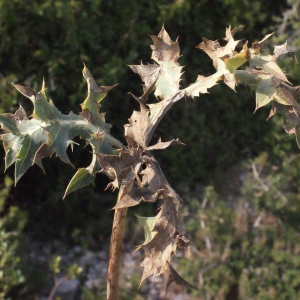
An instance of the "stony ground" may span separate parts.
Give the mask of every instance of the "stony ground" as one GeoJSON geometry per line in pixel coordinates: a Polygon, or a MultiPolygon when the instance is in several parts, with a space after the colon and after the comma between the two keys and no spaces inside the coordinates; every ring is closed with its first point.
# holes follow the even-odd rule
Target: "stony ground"
{"type": "MultiPolygon", "coordinates": [[[[29,256],[34,262],[36,268],[41,269],[47,265],[53,256],[62,256],[61,264],[67,266],[75,263],[84,270],[77,279],[66,280],[59,286],[55,295],[64,300],[90,299],[84,297],[82,291],[82,287],[89,290],[99,297],[94,299],[101,299],[101,295],[105,296],[105,290],[107,270],[108,254],[108,249],[104,249],[96,251],[85,250],[78,246],[70,248],[60,242],[56,242],[52,245],[34,241],[31,245],[29,256]]],[[[138,286],[142,273],[142,268],[137,268],[144,257],[142,251],[136,252],[125,249],[123,255],[120,280],[120,286],[123,291],[130,291],[135,297],[131,299],[143,300],[163,300],[167,299],[178,300],[186,300],[190,299],[188,295],[184,295],[181,290],[179,295],[175,285],[171,285],[166,293],[164,292],[165,284],[167,279],[165,276],[161,276],[146,280],[138,290],[138,286]]],[[[51,290],[55,284],[49,282],[49,286],[44,286],[34,298],[40,300],[47,300],[51,290]]],[[[62,273],[60,278],[66,275],[62,273]]]]}

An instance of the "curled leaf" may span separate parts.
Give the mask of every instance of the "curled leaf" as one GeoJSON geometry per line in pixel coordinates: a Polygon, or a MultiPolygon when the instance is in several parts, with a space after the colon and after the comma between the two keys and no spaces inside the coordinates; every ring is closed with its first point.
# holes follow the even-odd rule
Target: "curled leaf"
{"type": "Polygon", "coordinates": [[[165,290],[166,291],[172,282],[174,282],[179,285],[184,286],[184,287],[198,290],[198,288],[192,285],[186,281],[178,274],[174,268],[170,265],[169,268],[169,275],[165,290]]]}

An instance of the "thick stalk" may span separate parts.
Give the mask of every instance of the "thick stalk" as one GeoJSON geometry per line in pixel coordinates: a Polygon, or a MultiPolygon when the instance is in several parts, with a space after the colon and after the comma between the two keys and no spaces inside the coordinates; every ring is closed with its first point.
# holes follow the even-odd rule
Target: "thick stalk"
{"type": "MultiPolygon", "coordinates": [[[[122,247],[125,228],[127,208],[115,209],[115,211],[111,239],[109,260],[107,282],[107,300],[116,300],[118,296],[118,290],[120,270],[121,256],[122,247]]],[[[119,194],[120,196],[121,190],[119,194]]]]}

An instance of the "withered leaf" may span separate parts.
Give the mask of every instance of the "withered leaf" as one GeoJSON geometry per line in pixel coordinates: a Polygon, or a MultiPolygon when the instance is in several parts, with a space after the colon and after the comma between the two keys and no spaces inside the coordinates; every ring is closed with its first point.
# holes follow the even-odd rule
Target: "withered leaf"
{"type": "Polygon", "coordinates": [[[14,117],[14,118],[16,122],[20,122],[24,120],[28,120],[28,118],[26,113],[24,109],[20,103],[19,105],[19,109],[15,112],[14,117]]]}
{"type": "Polygon", "coordinates": [[[172,258],[177,251],[178,248],[183,248],[188,246],[189,242],[184,236],[184,227],[181,218],[171,197],[171,193],[164,196],[163,204],[160,211],[157,216],[157,221],[153,229],[158,234],[155,234],[151,241],[140,246],[146,251],[146,257],[140,266],[144,268],[141,283],[148,277],[152,275],[157,276],[169,269],[170,262],[172,258]]]}
{"type": "Polygon", "coordinates": [[[287,105],[297,106],[298,105],[296,101],[292,95],[288,90],[281,86],[278,86],[276,89],[276,93],[274,97],[275,101],[276,101],[282,104],[287,105]]]}
{"type": "Polygon", "coordinates": [[[34,157],[34,162],[32,163],[35,163],[40,160],[46,157],[51,156],[54,152],[54,151],[50,149],[49,145],[46,143],[45,143],[40,146],[40,147],[37,151],[34,157]]]}
{"type": "Polygon", "coordinates": [[[295,52],[293,51],[287,50],[287,40],[283,45],[275,46],[274,47],[274,56],[276,60],[281,58],[287,55],[288,56],[292,58],[297,62],[297,57],[296,59],[295,52]]]}
{"type": "Polygon", "coordinates": [[[28,120],[28,118],[25,111],[21,105],[20,106],[19,108],[14,114],[10,113],[0,114],[0,121],[1,129],[4,129],[9,132],[15,135],[21,135],[21,134],[18,127],[23,120],[28,120]]]}
{"type": "Polygon", "coordinates": [[[147,146],[150,142],[152,138],[153,134],[159,123],[171,107],[178,101],[183,98],[185,94],[185,90],[179,90],[178,92],[174,94],[171,98],[168,98],[158,103],[148,105],[150,109],[149,123],[148,126],[146,133],[146,144],[147,146]]]}
{"type": "Polygon", "coordinates": [[[257,54],[260,53],[263,48],[265,43],[268,38],[274,34],[274,32],[270,34],[267,34],[260,42],[256,42],[252,43],[252,48],[253,48],[255,53],[257,54]]]}
{"type": "Polygon", "coordinates": [[[107,188],[111,187],[113,190],[119,187],[122,181],[127,175],[131,171],[135,168],[135,167],[141,160],[141,149],[129,149],[123,148],[120,152],[119,156],[113,155],[109,155],[100,153],[96,153],[99,162],[102,168],[101,172],[107,175],[110,179],[114,180],[107,186],[107,188]]]}
{"type": "Polygon", "coordinates": [[[120,199],[114,208],[120,208],[129,207],[137,205],[142,201],[149,202],[155,202],[161,193],[164,189],[164,183],[159,175],[158,175],[160,170],[157,170],[157,167],[150,158],[146,163],[146,168],[137,174],[135,174],[135,182],[133,182],[131,189],[120,199]]]}
{"type": "Polygon", "coordinates": [[[128,66],[132,69],[132,71],[140,75],[141,78],[144,83],[143,88],[144,92],[157,80],[161,70],[161,68],[160,66],[156,64],[152,64],[144,65],[141,63],[141,65],[132,65],[128,66]]]}
{"type": "Polygon", "coordinates": [[[202,39],[203,41],[195,48],[198,48],[202,50],[213,60],[217,56],[220,51],[221,47],[218,41],[218,40],[213,41],[208,39],[204,37],[202,39]]]}
{"type": "Polygon", "coordinates": [[[170,264],[169,267],[169,275],[168,280],[165,288],[165,292],[173,281],[174,282],[179,285],[184,286],[184,287],[198,290],[198,288],[192,285],[183,279],[170,264]]]}
{"type": "Polygon", "coordinates": [[[283,82],[282,81],[280,85],[285,89],[296,99],[297,99],[297,98],[300,94],[300,86],[296,86],[294,87],[283,82]]]}
{"type": "Polygon", "coordinates": [[[235,88],[237,84],[234,74],[230,73],[226,73],[228,74],[224,74],[223,77],[224,83],[233,90],[235,91],[235,88]]]}
{"type": "Polygon", "coordinates": [[[159,138],[158,142],[154,145],[148,147],[147,150],[149,151],[156,150],[160,150],[168,148],[169,146],[176,145],[186,145],[183,143],[178,139],[174,139],[168,142],[163,142],[162,143],[161,138],[159,138]]]}
{"type": "Polygon", "coordinates": [[[22,94],[26,97],[30,99],[32,101],[36,101],[41,99],[42,98],[40,94],[40,93],[37,92],[29,87],[18,85],[20,84],[13,84],[16,89],[22,94]]]}
{"type": "Polygon", "coordinates": [[[288,134],[293,134],[295,135],[297,144],[300,149],[300,144],[298,134],[298,130],[300,126],[300,110],[299,105],[284,105],[280,103],[273,101],[272,106],[268,119],[278,113],[281,113],[285,115],[284,125],[283,127],[288,134]]]}
{"type": "Polygon", "coordinates": [[[154,45],[151,45],[152,53],[152,54],[151,58],[161,65],[162,63],[171,61],[176,62],[180,56],[180,50],[179,46],[178,39],[174,42],[173,43],[169,35],[166,31],[163,26],[160,32],[159,32],[158,36],[154,36],[152,35],[150,36],[154,43],[154,45]]]}
{"type": "Polygon", "coordinates": [[[228,29],[227,27],[225,33],[226,37],[223,39],[229,42],[227,44],[225,47],[225,48],[230,49],[233,51],[234,51],[236,47],[240,42],[240,40],[236,40],[235,42],[234,37],[235,33],[241,30],[244,26],[237,27],[232,30],[231,29],[231,25],[229,25],[228,29]]]}
{"type": "Polygon", "coordinates": [[[218,58],[224,57],[224,56],[228,55],[231,57],[234,53],[235,47],[239,44],[240,40],[235,41],[233,37],[235,33],[241,29],[243,28],[241,27],[236,28],[231,31],[231,26],[229,26],[226,30],[226,37],[223,39],[227,41],[227,44],[223,47],[221,47],[218,41],[219,40],[213,41],[203,37],[202,39],[203,41],[195,48],[198,48],[204,51],[213,61],[214,66],[216,65],[215,60],[218,58]]]}
{"type": "Polygon", "coordinates": [[[147,103],[148,98],[150,94],[155,88],[156,81],[154,81],[144,92],[142,96],[138,97],[137,97],[131,93],[129,91],[128,95],[129,93],[133,98],[139,102],[142,107],[143,105],[143,108],[145,108],[145,104],[147,103]]]}
{"type": "Polygon", "coordinates": [[[140,111],[134,111],[132,115],[129,120],[129,124],[124,125],[125,131],[125,137],[130,148],[133,147],[142,147],[140,148],[145,149],[147,148],[146,143],[146,132],[148,128],[148,120],[149,110],[142,106],[140,111]]]}
{"type": "Polygon", "coordinates": [[[230,25],[227,29],[226,27],[226,31],[225,33],[226,37],[224,39],[225,41],[229,41],[234,38],[235,33],[243,29],[244,27],[245,26],[240,26],[235,28],[232,30],[231,31],[231,27],[230,25]]]}

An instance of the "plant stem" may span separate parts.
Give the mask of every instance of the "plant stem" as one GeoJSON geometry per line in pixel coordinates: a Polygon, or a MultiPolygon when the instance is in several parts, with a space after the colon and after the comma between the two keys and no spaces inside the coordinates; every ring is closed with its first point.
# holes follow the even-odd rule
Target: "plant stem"
{"type": "MultiPolygon", "coordinates": [[[[121,254],[122,247],[126,220],[127,208],[121,208],[115,210],[111,239],[109,260],[107,282],[107,300],[116,300],[118,296],[118,290],[120,270],[121,254]]],[[[121,191],[120,189],[119,198],[120,200],[121,191]]]]}
{"type": "Polygon", "coordinates": [[[66,276],[62,277],[62,278],[58,280],[55,278],[54,277],[55,284],[50,293],[48,297],[48,300],[53,300],[53,298],[58,288],[63,282],[67,280],[67,276],[66,276]]]}

